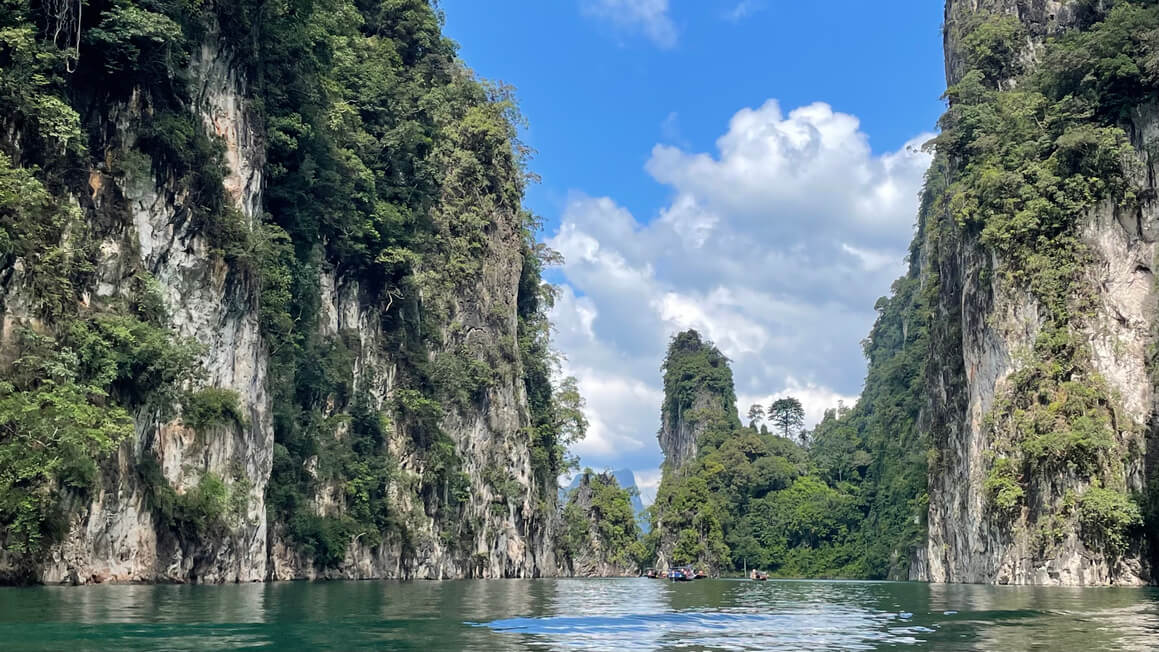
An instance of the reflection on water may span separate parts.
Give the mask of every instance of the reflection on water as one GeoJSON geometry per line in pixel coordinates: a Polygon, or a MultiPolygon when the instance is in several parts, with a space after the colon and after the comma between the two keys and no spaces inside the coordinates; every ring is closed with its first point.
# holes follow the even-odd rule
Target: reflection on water
{"type": "Polygon", "coordinates": [[[562,580],[284,583],[217,586],[109,586],[0,589],[0,649],[7,650],[323,650],[824,650],[828,649],[997,650],[1159,650],[1159,593],[1151,589],[1025,588],[859,582],[698,581],[686,584],[644,579],[562,580]]]}

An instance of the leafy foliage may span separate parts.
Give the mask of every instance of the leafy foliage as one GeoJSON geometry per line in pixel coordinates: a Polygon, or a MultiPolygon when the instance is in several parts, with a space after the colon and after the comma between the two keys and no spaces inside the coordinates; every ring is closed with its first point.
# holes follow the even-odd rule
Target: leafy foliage
{"type": "MultiPolygon", "coordinates": [[[[55,46],[39,39],[29,3],[19,0],[4,0],[0,5],[0,112],[9,124],[23,127],[24,147],[37,154],[53,168],[84,148],[79,114],[61,95],[65,77],[68,54],[55,46]]],[[[28,207],[43,205],[44,198],[37,200],[29,197],[28,207]]]]}
{"type": "Polygon", "coordinates": [[[98,471],[94,459],[112,451],[118,443],[132,433],[132,420],[123,408],[108,409],[101,403],[108,397],[100,378],[86,378],[81,375],[79,358],[74,351],[66,350],[50,357],[33,353],[18,360],[14,367],[19,375],[14,381],[0,382],[0,521],[7,532],[6,543],[16,554],[37,554],[63,532],[65,515],[60,508],[60,491],[65,488],[88,489],[95,482],[98,471]]]}
{"type": "MultiPolygon", "coordinates": [[[[88,204],[88,180],[75,171],[96,168],[131,183],[148,173],[177,206],[175,224],[201,236],[228,269],[228,282],[259,288],[260,326],[270,349],[269,375],[275,435],[274,465],[266,496],[272,522],[322,565],[338,565],[352,539],[374,546],[391,537],[409,546],[413,530],[390,497],[404,491],[425,515],[465,542],[471,539],[463,508],[470,486],[453,439],[442,428],[449,418],[484,409],[498,383],[522,382],[533,411],[526,434],[534,465],[534,486],[523,488],[536,512],[517,516],[537,528],[554,515],[555,479],[566,466],[565,449],[586,427],[574,380],[555,389],[547,317],[552,295],[540,272],[555,256],[535,242],[538,220],[521,209],[527,151],[517,140],[518,114],[510,88],[479,81],[455,58],[455,44],[442,36],[439,11],[424,0],[203,3],[199,0],[101,0],[86,2],[78,24],[65,25],[46,3],[0,2],[0,213],[0,270],[22,265],[49,337],[76,342],[77,371],[55,386],[10,382],[5,395],[31,405],[50,390],[56,402],[95,411],[73,416],[79,430],[55,445],[78,452],[67,457],[98,459],[126,434],[118,428],[137,410],[171,419],[179,405],[184,422],[197,430],[246,420],[236,394],[216,387],[200,389],[195,350],[162,327],[168,317],[149,274],[136,269],[136,295],[89,305],[99,234],[111,212],[88,204]],[[245,217],[225,192],[225,143],[206,129],[190,78],[202,68],[201,45],[215,38],[244,82],[251,125],[265,125],[264,213],[245,217]],[[365,390],[383,370],[363,367],[355,377],[355,361],[369,359],[356,332],[329,333],[322,323],[321,277],[331,276],[340,292],[350,289],[387,339],[395,392],[385,402],[365,390]],[[505,296],[489,312],[472,303],[487,261],[519,259],[522,263],[515,305],[505,296]],[[418,482],[402,481],[387,443],[395,434],[413,443],[418,482]],[[341,488],[342,516],[316,516],[312,502],[325,483],[341,488]],[[497,333],[498,342],[475,343],[464,324],[469,327],[497,333]],[[105,123],[115,109],[127,116],[128,134],[105,123]],[[121,315],[95,319],[93,309],[121,315]],[[68,195],[82,199],[77,212],[68,195]]],[[[214,528],[222,495],[213,477],[180,496],[143,460],[141,473],[163,520],[190,537],[214,528]]],[[[58,469],[50,465],[41,475],[12,480],[20,492],[49,496],[35,505],[40,522],[49,517],[58,469]]],[[[218,478],[231,499],[238,481],[218,478]]],[[[15,511],[25,493],[11,494],[15,511]]]]}
{"type": "Polygon", "coordinates": [[[555,299],[554,288],[541,280],[543,265],[559,261],[559,254],[534,242],[533,231],[539,224],[526,215],[523,230],[523,261],[517,299],[518,338],[517,345],[524,368],[523,380],[530,410],[531,424],[528,430],[532,467],[539,485],[545,487],[552,486],[563,472],[576,466],[576,462],[566,458],[567,447],[585,437],[588,424],[583,412],[584,402],[574,377],[563,378],[556,387],[551,379],[558,367],[558,362],[550,346],[551,325],[547,315],[555,299]]]}
{"type": "Polygon", "coordinates": [[[629,491],[620,487],[613,476],[609,473],[597,474],[585,468],[579,487],[572,491],[563,509],[563,531],[560,541],[560,551],[569,563],[574,563],[575,559],[594,550],[600,550],[603,561],[630,569],[641,564],[645,555],[629,491]],[[593,537],[599,546],[592,546],[593,537]]]}
{"type": "Polygon", "coordinates": [[[1117,556],[1126,551],[1132,534],[1142,525],[1142,515],[1139,506],[1122,492],[1094,486],[1087,489],[1079,499],[1078,504],[1079,519],[1084,532],[1090,541],[1101,543],[1105,551],[1112,556],[1117,556]]]}
{"type": "Polygon", "coordinates": [[[247,494],[252,486],[244,478],[234,478],[230,483],[211,471],[202,474],[197,483],[179,493],[164,476],[156,459],[147,456],[138,466],[138,474],[148,490],[147,497],[156,518],[166,525],[183,541],[194,541],[213,536],[219,536],[243,518],[248,499],[247,494]]]}
{"type": "Polygon", "coordinates": [[[129,0],[116,0],[103,14],[100,23],[89,30],[86,35],[88,43],[101,52],[106,71],[111,75],[133,75],[148,80],[161,78],[182,67],[184,60],[184,34],[180,25],[168,16],[137,5],[129,0]]]}
{"type": "Polygon", "coordinates": [[[1022,500],[1024,493],[1015,465],[1011,459],[1003,457],[992,462],[984,487],[994,505],[1001,510],[1008,511],[1013,510],[1022,500]]]}
{"type": "Polygon", "coordinates": [[[788,396],[777,400],[770,404],[768,411],[768,419],[776,428],[780,429],[782,437],[789,438],[799,433],[804,424],[804,408],[798,399],[788,396]]]}
{"type": "Polygon", "coordinates": [[[73,322],[65,335],[57,339],[28,330],[23,333],[17,356],[0,387],[0,523],[8,533],[7,544],[16,553],[35,556],[62,534],[67,516],[61,503],[67,493],[91,491],[99,479],[98,461],[134,432],[129,408],[142,405],[165,405],[178,384],[191,377],[196,349],[189,343],[177,343],[168,332],[128,317],[98,316],[90,320],[73,322]]]}
{"type": "Polygon", "coordinates": [[[198,431],[202,431],[210,427],[232,423],[239,425],[244,425],[246,421],[239,404],[239,397],[236,391],[212,387],[208,387],[188,394],[183,401],[182,418],[187,425],[198,431]]]}
{"type": "Polygon", "coordinates": [[[50,194],[34,170],[13,166],[11,159],[0,151],[0,261],[9,266],[18,258],[26,266],[28,275],[34,285],[35,300],[40,316],[50,319],[61,318],[72,312],[75,306],[74,280],[86,271],[84,263],[79,261],[75,248],[66,243],[59,242],[60,234],[69,230],[76,220],[76,212],[50,194]]]}

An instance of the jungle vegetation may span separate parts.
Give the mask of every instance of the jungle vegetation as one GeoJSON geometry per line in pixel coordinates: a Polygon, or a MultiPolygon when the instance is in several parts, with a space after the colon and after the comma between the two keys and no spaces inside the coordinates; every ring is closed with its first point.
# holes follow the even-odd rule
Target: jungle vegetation
{"type": "MultiPolygon", "coordinates": [[[[522,208],[528,151],[516,138],[521,119],[510,88],[478,79],[456,56],[456,45],[441,34],[442,16],[427,0],[236,0],[0,0],[0,272],[25,278],[36,319],[4,347],[0,403],[0,524],[14,550],[34,558],[63,533],[70,496],[83,495],[100,482],[101,464],[133,431],[133,417],[180,418],[192,428],[251,427],[234,393],[204,385],[198,345],[175,335],[149,270],[137,269],[132,293],[91,301],[99,243],[118,232],[125,215],[93,205],[89,169],[119,179],[149,177],[176,196],[183,227],[208,242],[235,287],[258,287],[261,330],[268,346],[275,446],[267,502],[271,522],[320,566],[336,565],[354,537],[373,545],[388,538],[407,550],[417,545],[411,515],[394,507],[390,487],[403,491],[455,541],[468,541],[481,524],[461,517],[468,481],[453,441],[440,425],[446,415],[478,409],[498,379],[516,377],[530,407],[530,422],[520,433],[532,452],[534,505],[540,522],[554,517],[556,479],[565,467],[566,445],[583,434],[582,402],[573,382],[555,389],[547,314],[553,297],[540,272],[557,257],[536,241],[539,219],[522,208]],[[196,113],[193,66],[203,43],[212,43],[241,77],[257,139],[265,145],[264,204],[251,220],[236,209],[224,190],[224,144],[196,113]],[[354,364],[361,343],[355,333],[320,334],[320,279],[324,273],[358,289],[358,299],[385,333],[397,364],[397,391],[382,405],[355,383],[354,364]],[[482,318],[501,335],[493,346],[471,348],[464,339],[458,297],[466,294],[487,260],[498,255],[521,261],[513,319],[494,313],[482,318]],[[386,440],[401,431],[419,455],[420,478],[402,478],[386,440]],[[309,504],[321,485],[338,485],[346,508],[336,515],[319,515],[309,504]],[[109,122],[113,114],[127,115],[129,139],[109,122]],[[513,234],[499,244],[491,234],[499,225],[513,234]]],[[[160,518],[184,536],[197,536],[228,512],[228,490],[242,479],[207,477],[181,502],[146,451],[137,471],[160,518]]],[[[498,489],[516,490],[497,476],[498,489]]]]}

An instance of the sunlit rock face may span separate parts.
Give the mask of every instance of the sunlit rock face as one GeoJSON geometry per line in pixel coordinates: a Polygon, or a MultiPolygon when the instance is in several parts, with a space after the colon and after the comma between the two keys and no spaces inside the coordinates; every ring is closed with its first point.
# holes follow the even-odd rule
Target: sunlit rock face
{"type": "MultiPolygon", "coordinates": [[[[66,532],[32,567],[6,550],[0,533],[0,580],[52,583],[129,582],[238,582],[311,578],[409,578],[530,577],[555,574],[554,542],[556,497],[554,482],[545,491],[533,474],[528,432],[530,418],[517,332],[519,285],[524,264],[521,215],[492,209],[485,242],[479,243],[480,273],[444,298],[449,314],[438,326],[443,345],[504,356],[507,364],[494,372],[484,396],[468,408],[443,411],[439,426],[450,438],[464,478],[461,519],[453,524],[434,518],[406,487],[420,484],[427,473],[418,444],[396,424],[387,425],[386,444],[398,467],[390,507],[407,516],[407,540],[370,544],[354,536],[341,563],[323,567],[287,537],[286,526],[268,513],[266,499],[275,446],[269,370],[271,351],[261,329],[261,288],[250,270],[230,262],[190,225],[187,205],[191,191],[177,179],[158,180],[147,162],[113,176],[102,163],[88,171],[88,197],[72,197],[93,220],[119,225],[101,244],[90,301],[110,306],[130,297],[133,275],[144,270],[155,280],[174,334],[201,343],[199,386],[236,391],[243,421],[196,431],[175,418],[144,410],[134,415],[135,431],[101,467],[99,484],[89,493],[68,498],[66,532]],[[139,469],[145,461],[153,463],[178,496],[192,490],[207,473],[222,479],[230,497],[230,514],[221,527],[190,537],[159,521],[139,469]],[[504,495],[497,495],[494,476],[503,478],[504,495]]],[[[187,107],[221,143],[227,171],[222,185],[229,203],[255,230],[265,208],[266,127],[247,92],[247,80],[217,36],[209,33],[188,64],[191,104],[187,107]]],[[[389,308],[370,299],[357,280],[321,266],[317,279],[321,334],[349,336],[354,343],[353,387],[364,390],[373,410],[389,411],[399,363],[381,317],[389,308]]],[[[17,266],[0,280],[1,345],[10,341],[15,325],[36,323],[29,281],[17,266]]],[[[151,109],[135,92],[129,100],[109,107],[101,119],[126,150],[136,143],[151,109]]],[[[348,507],[345,485],[320,482],[309,509],[319,515],[341,515],[348,507]]],[[[349,415],[333,409],[327,414],[335,440],[346,436],[349,415]]]]}
{"type": "Polygon", "coordinates": [[[736,409],[736,400],[732,370],[727,359],[711,342],[705,339],[694,329],[672,336],[664,364],[664,383],[665,393],[661,411],[661,426],[657,437],[665,457],[653,524],[657,541],[655,568],[666,569],[672,563],[679,533],[665,514],[665,496],[688,477],[688,471],[696,457],[701,439],[708,433],[736,430],[740,425],[736,409]]]}
{"type": "MultiPolygon", "coordinates": [[[[925,387],[928,402],[921,423],[930,435],[937,461],[929,469],[929,544],[912,563],[911,578],[947,582],[1072,585],[1143,584],[1151,579],[1147,548],[1139,528],[1132,529],[1126,551],[1112,556],[1074,514],[1073,500],[1092,486],[1091,478],[1070,468],[1036,472],[1021,479],[1028,491],[1014,514],[997,515],[990,505],[986,483],[995,450],[995,437],[1002,436],[1002,397],[1009,393],[1012,375],[1022,368],[1046,320],[1045,310],[1027,285],[997,271],[1005,261],[963,230],[954,229],[935,247],[926,240],[918,261],[924,272],[939,279],[931,326],[931,349],[925,387]]],[[[1109,388],[1114,460],[1103,481],[1124,488],[1127,495],[1144,491],[1155,444],[1153,434],[1156,412],[1154,384],[1147,362],[1155,342],[1156,302],[1153,268],[1159,211],[1154,199],[1157,164],[1149,146],[1159,129],[1154,105],[1138,105],[1123,125],[1141,163],[1134,181],[1140,190],[1138,206],[1121,206],[1105,200],[1080,220],[1077,236],[1089,254],[1080,273],[1084,286],[1093,289],[1091,305],[1070,326],[1078,342],[1089,351],[1089,364],[1109,388]]],[[[958,83],[963,73],[963,27],[988,12],[1014,15],[1025,27],[1024,65],[1033,68],[1045,40],[1071,29],[1083,28],[1087,3],[1034,0],[951,0],[947,2],[945,40],[948,83],[958,83]]]]}
{"type": "MultiPolygon", "coordinates": [[[[155,280],[174,334],[202,345],[200,385],[236,391],[246,423],[214,426],[199,432],[147,409],[135,414],[135,433],[102,468],[101,481],[90,496],[71,499],[67,534],[47,553],[34,577],[41,582],[170,581],[234,582],[266,579],[268,531],[265,491],[271,468],[273,433],[267,384],[267,351],[259,327],[257,286],[213,253],[205,239],[194,232],[183,212],[190,190],[174,179],[157,182],[147,163],[115,177],[101,165],[88,171],[90,196],[74,198],[81,205],[90,205],[92,219],[121,225],[100,243],[91,303],[108,306],[131,299],[134,274],[144,270],[155,280]],[[184,540],[156,520],[137,468],[146,459],[156,462],[163,477],[178,494],[191,490],[206,473],[222,478],[234,498],[234,512],[225,528],[213,536],[184,540]]],[[[244,80],[227,64],[227,57],[211,43],[200,48],[190,64],[192,111],[202,119],[208,132],[221,138],[229,168],[223,184],[231,204],[252,224],[262,207],[263,129],[244,97],[244,80]]],[[[111,107],[105,120],[126,148],[135,144],[149,109],[135,92],[127,103],[111,107]]],[[[7,282],[2,290],[7,300],[6,324],[36,319],[19,298],[29,290],[19,282],[7,282]]]]}

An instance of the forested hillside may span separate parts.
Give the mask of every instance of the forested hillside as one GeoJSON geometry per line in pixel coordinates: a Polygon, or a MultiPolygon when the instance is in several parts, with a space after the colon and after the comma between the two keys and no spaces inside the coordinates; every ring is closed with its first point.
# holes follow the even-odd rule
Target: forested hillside
{"type": "MultiPolygon", "coordinates": [[[[693,425],[682,435],[695,438],[695,455],[678,466],[669,456],[653,509],[653,531],[648,538],[661,566],[695,564],[723,574],[756,567],[786,577],[886,577],[904,574],[890,550],[920,543],[920,529],[907,523],[925,507],[897,483],[924,483],[924,465],[894,453],[919,448],[878,435],[869,448],[859,433],[874,426],[863,407],[830,412],[812,434],[793,428],[786,436],[775,434],[755,420],[747,428],[738,421],[729,360],[694,330],[674,335],[664,364],[665,398],[663,423],[674,423],[667,415],[680,414],[683,421],[693,425]]],[[[884,314],[874,332],[884,338],[890,326],[884,314]]],[[[915,375],[903,367],[894,372],[901,381],[915,375]]],[[[900,406],[898,419],[913,418],[900,406]]],[[[907,396],[904,391],[889,396],[907,396]]]]}
{"type": "Polygon", "coordinates": [[[577,478],[563,505],[559,543],[561,563],[575,576],[637,576],[647,557],[632,502],[633,494],[621,486],[612,473],[596,473],[586,468],[577,478]]]}
{"type": "Polygon", "coordinates": [[[583,433],[575,387],[553,392],[546,311],[552,297],[539,275],[550,255],[533,239],[539,223],[521,206],[526,152],[515,136],[519,117],[508,89],[475,79],[440,32],[440,14],[423,0],[204,1],[200,0],[3,0],[0,4],[0,539],[0,576],[20,580],[236,580],[301,577],[507,576],[556,572],[552,549],[558,478],[567,441],[583,433]]]}

